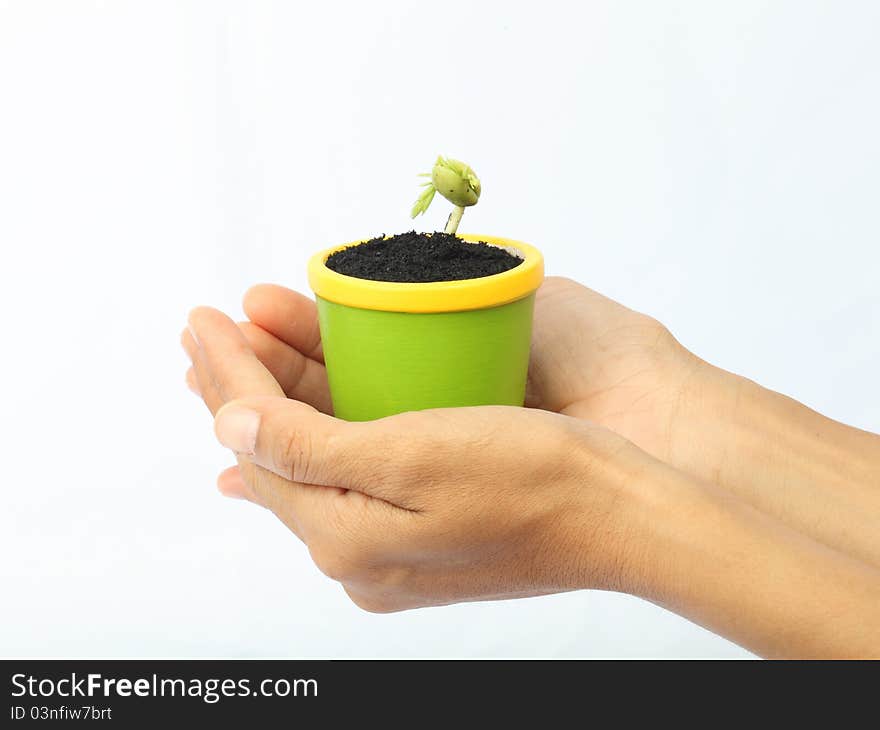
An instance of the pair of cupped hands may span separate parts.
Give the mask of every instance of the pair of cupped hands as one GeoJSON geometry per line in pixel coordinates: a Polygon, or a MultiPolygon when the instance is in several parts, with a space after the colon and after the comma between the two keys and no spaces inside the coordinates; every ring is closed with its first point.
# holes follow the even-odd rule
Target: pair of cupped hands
{"type": "Polygon", "coordinates": [[[713,366],[687,351],[662,324],[564,278],[548,278],[537,292],[525,408],[496,406],[425,410],[354,424],[333,417],[314,301],[274,284],[253,287],[243,299],[248,321],[237,324],[213,308],[193,309],[182,342],[193,363],[186,380],[213,413],[216,438],[234,452],[238,464],[219,475],[219,491],[271,509],[308,547],[318,568],[341,584],[357,606],[376,613],[473,600],[512,598],[587,588],[627,592],[658,603],[766,656],[880,656],[880,437],[833,421],[788,398],[713,366]]]}
{"type": "Polygon", "coordinates": [[[628,538],[633,532],[629,514],[641,491],[648,494],[651,470],[683,454],[676,423],[699,380],[702,362],[681,346],[662,325],[565,278],[548,278],[538,291],[525,408],[494,406],[442,409],[405,413],[369,422],[349,423],[333,417],[314,301],[277,285],[256,285],[245,294],[243,305],[248,320],[237,324],[218,310],[202,306],[192,311],[181,341],[193,364],[185,379],[214,415],[216,438],[233,451],[238,463],[220,474],[217,485],[223,495],[244,499],[269,509],[306,544],[318,569],[339,582],[357,605],[374,613],[473,600],[509,598],[585,588],[628,590],[640,580],[640,567],[628,538]]]}

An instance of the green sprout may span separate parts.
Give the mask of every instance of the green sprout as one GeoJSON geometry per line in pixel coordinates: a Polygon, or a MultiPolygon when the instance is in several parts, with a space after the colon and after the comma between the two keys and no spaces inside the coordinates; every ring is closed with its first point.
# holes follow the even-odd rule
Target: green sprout
{"type": "Polygon", "coordinates": [[[422,183],[425,188],[413,206],[411,212],[412,218],[425,213],[432,201],[437,191],[455,206],[447,221],[445,233],[455,235],[465,207],[475,205],[478,201],[481,191],[480,182],[473,170],[463,162],[439,155],[430,173],[421,173],[419,177],[430,177],[429,181],[422,183]]]}

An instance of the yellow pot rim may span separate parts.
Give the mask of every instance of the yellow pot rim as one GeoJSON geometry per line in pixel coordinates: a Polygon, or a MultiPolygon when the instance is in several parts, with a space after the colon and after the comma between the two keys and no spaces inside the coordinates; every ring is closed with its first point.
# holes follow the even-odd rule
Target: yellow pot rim
{"type": "Polygon", "coordinates": [[[460,238],[470,242],[484,242],[506,249],[523,260],[522,264],[500,274],[465,280],[422,283],[409,283],[376,281],[347,276],[331,270],[325,264],[327,258],[336,251],[366,242],[362,240],[329,248],[312,256],[308,264],[308,278],[310,286],[317,296],[332,302],[362,309],[415,313],[448,312],[490,308],[515,301],[533,293],[542,283],[544,274],[543,255],[529,244],[501,237],[470,234],[458,234],[460,238]]]}

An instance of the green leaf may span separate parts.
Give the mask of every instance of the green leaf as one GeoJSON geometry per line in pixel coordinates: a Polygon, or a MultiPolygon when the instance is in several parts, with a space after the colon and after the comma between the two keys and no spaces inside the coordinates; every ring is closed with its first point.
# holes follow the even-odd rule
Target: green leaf
{"type": "Polygon", "coordinates": [[[430,205],[434,197],[436,190],[432,183],[427,183],[428,186],[422,193],[414,204],[411,210],[411,218],[414,218],[421,214],[424,214],[430,205]]]}

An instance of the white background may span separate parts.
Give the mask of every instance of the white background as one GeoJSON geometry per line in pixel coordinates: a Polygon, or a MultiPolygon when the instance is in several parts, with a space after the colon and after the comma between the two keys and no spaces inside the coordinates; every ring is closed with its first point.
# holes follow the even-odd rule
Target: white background
{"type": "MultiPolygon", "coordinates": [[[[484,182],[481,204],[467,213],[463,230],[529,240],[545,251],[548,267],[661,319],[696,353],[865,429],[880,430],[877,387],[880,243],[880,4],[873,2],[314,2],[0,1],[0,288],[4,319],[2,370],[3,507],[0,511],[0,651],[3,655],[326,656],[747,656],[746,652],[661,609],[629,597],[595,592],[377,616],[361,612],[311,565],[305,549],[268,512],[217,496],[213,478],[231,460],[213,440],[209,415],[183,385],[185,359],[177,341],[189,307],[208,302],[240,317],[240,295],[250,284],[267,280],[305,289],[304,262],[316,248],[411,227],[407,214],[421,173],[440,152],[471,162],[484,182]]],[[[416,226],[431,231],[446,221],[442,200],[416,226]]]]}

